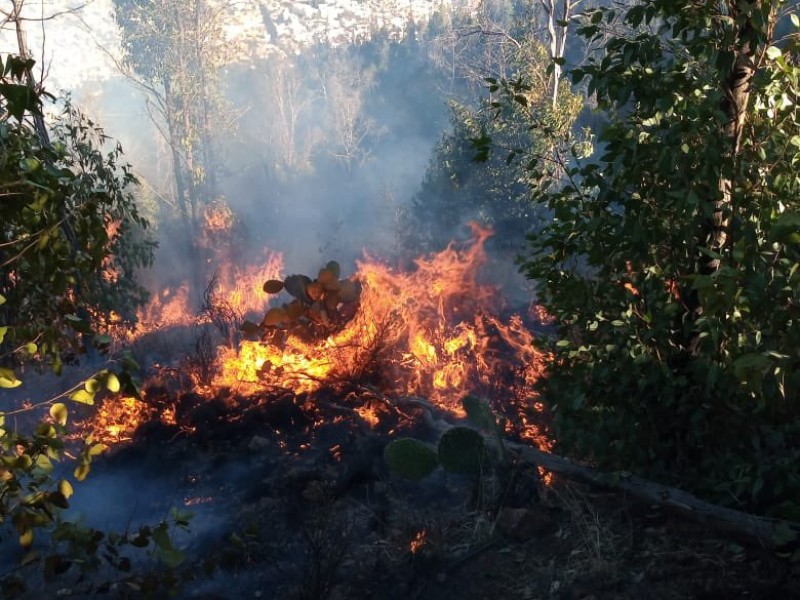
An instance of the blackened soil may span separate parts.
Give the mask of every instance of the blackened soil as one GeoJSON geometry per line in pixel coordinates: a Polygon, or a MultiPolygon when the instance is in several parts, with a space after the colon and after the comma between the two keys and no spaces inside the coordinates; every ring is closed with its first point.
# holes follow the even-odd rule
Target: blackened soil
{"type": "MultiPolygon", "coordinates": [[[[617,599],[800,599],[799,566],[757,546],[746,546],[616,494],[596,491],[561,479],[543,485],[534,465],[519,462],[487,471],[479,478],[437,472],[421,482],[408,482],[389,473],[383,460],[383,449],[390,440],[406,435],[435,443],[436,438],[413,409],[398,410],[389,400],[366,390],[336,389],[302,397],[278,391],[247,399],[223,395],[211,403],[191,394],[178,398],[178,426],[151,424],[142,427],[134,441],[101,460],[92,476],[100,478],[109,473],[146,473],[154,481],[171,482],[172,492],[159,503],[194,512],[189,534],[177,534],[174,542],[187,558],[172,571],[158,561],[135,561],[130,573],[103,571],[81,575],[72,568],[56,584],[44,584],[19,596],[33,598],[49,592],[65,597],[244,599],[549,599],[564,600],[617,599]],[[379,418],[379,427],[371,427],[362,416],[368,410],[379,418]]],[[[139,482],[132,477],[126,484],[134,495],[139,482]]]]}

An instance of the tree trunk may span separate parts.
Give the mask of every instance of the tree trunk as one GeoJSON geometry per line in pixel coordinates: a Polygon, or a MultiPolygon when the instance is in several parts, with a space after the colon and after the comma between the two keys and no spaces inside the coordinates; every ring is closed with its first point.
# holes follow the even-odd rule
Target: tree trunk
{"type": "Polygon", "coordinates": [[[164,83],[165,95],[166,117],[172,161],[178,207],[188,241],[194,240],[194,228],[188,208],[189,196],[188,188],[184,174],[183,161],[178,144],[179,137],[179,129],[176,116],[176,111],[170,78],[165,78],[164,83]]]}
{"type": "MultiPolygon", "coordinates": [[[[734,45],[735,60],[730,73],[722,84],[723,97],[721,108],[726,120],[724,125],[723,138],[725,146],[718,187],[719,199],[715,201],[713,212],[706,237],[706,242],[710,250],[720,255],[730,243],[730,230],[731,218],[735,209],[733,199],[734,183],[742,147],[742,138],[746,120],[752,81],[756,71],[755,58],[755,49],[752,44],[753,28],[752,23],[749,19],[739,27],[734,45]]],[[[720,259],[714,258],[707,265],[707,275],[714,272],[720,267],[720,259]]],[[[745,7],[737,3],[730,6],[734,17],[745,7]]]]}
{"type": "Polygon", "coordinates": [[[550,57],[553,62],[553,67],[551,101],[553,109],[557,108],[560,81],[563,71],[562,62],[564,57],[568,28],[567,23],[570,17],[573,4],[572,0],[563,0],[562,13],[557,23],[556,9],[556,0],[540,0],[547,15],[547,29],[549,41],[549,49],[550,57]]]}

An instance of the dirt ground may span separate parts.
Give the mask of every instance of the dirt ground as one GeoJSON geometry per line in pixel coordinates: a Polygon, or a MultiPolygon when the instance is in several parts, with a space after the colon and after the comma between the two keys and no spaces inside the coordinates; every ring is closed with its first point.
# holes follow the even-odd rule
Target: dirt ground
{"type": "Polygon", "coordinates": [[[133,559],[130,573],[118,573],[107,568],[84,575],[74,568],[56,581],[30,585],[16,598],[140,598],[324,600],[498,600],[785,599],[800,598],[800,565],[751,542],[734,540],[617,493],[603,492],[558,477],[545,485],[533,464],[517,463],[512,480],[493,471],[476,478],[437,471],[421,482],[405,481],[389,471],[383,458],[385,444],[401,435],[433,442],[435,436],[421,421],[356,394],[344,395],[339,390],[314,396],[269,396],[240,400],[228,398],[200,402],[191,393],[168,400],[177,404],[178,425],[149,424],[142,427],[131,442],[97,461],[90,479],[111,478],[118,494],[132,497],[147,484],[158,492],[161,481],[173,488],[153,504],[152,515],[163,515],[165,503],[195,512],[188,534],[175,538],[186,559],[172,571],[157,562],[133,559]],[[356,415],[361,401],[380,417],[379,426],[367,426],[356,415]]]}
{"type": "MultiPolygon", "coordinates": [[[[536,465],[519,464],[512,494],[505,479],[491,474],[478,479],[438,471],[420,483],[403,480],[387,470],[382,454],[386,442],[402,434],[425,440],[430,434],[418,421],[402,422],[387,409],[377,430],[364,428],[336,402],[287,397],[279,404],[269,403],[235,425],[205,427],[214,435],[190,438],[179,454],[208,456],[218,465],[247,463],[247,476],[220,484],[213,468],[199,478],[217,489],[225,488],[227,528],[213,543],[214,577],[187,585],[181,595],[194,598],[401,599],[459,600],[536,599],[568,600],[677,599],[800,599],[800,566],[756,544],[721,536],[706,528],[614,492],[603,492],[557,477],[548,486],[536,474],[536,465]]],[[[194,545],[196,554],[210,556],[202,542],[194,545]]],[[[213,419],[224,423],[223,409],[213,419]]]]}

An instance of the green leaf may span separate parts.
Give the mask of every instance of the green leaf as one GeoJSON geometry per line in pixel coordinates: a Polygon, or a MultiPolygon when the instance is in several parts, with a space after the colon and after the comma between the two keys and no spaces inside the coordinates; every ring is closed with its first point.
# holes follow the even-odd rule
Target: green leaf
{"type": "Polygon", "coordinates": [[[0,295],[0,306],[1,306],[6,303],[6,299],[1,293],[0,295]]]}
{"type": "Polygon", "coordinates": [[[292,296],[304,302],[311,302],[306,292],[306,288],[311,281],[307,276],[301,275],[291,275],[285,278],[284,284],[286,291],[292,296]]]}
{"type": "Polygon", "coordinates": [[[341,275],[341,269],[339,263],[335,261],[330,261],[326,264],[325,269],[333,274],[336,279],[339,279],[341,275]]]}
{"type": "Polygon", "coordinates": [[[90,467],[89,463],[85,462],[81,462],[75,469],[73,473],[75,478],[79,481],[83,481],[88,475],[90,471],[90,467]]]}
{"type": "Polygon", "coordinates": [[[152,537],[155,544],[160,548],[166,549],[167,548],[171,548],[172,544],[168,533],[168,529],[166,525],[162,523],[157,527],[153,530],[152,537]]]}
{"type": "Polygon", "coordinates": [[[767,47],[766,53],[767,57],[771,60],[775,60],[782,56],[782,52],[779,47],[773,46],[767,47]]]}
{"type": "Polygon", "coordinates": [[[37,96],[27,84],[22,84],[0,83],[0,93],[6,100],[6,109],[16,120],[21,120],[26,111],[32,112],[36,111],[37,96]]]}
{"type": "Polygon", "coordinates": [[[53,466],[51,459],[45,454],[40,454],[36,456],[35,464],[37,468],[43,472],[48,474],[52,472],[53,466]]]}
{"type": "Polygon", "coordinates": [[[168,549],[160,549],[157,553],[157,555],[169,568],[174,569],[181,565],[185,559],[185,554],[181,551],[175,548],[170,548],[168,549]]]}
{"type": "Polygon", "coordinates": [[[112,393],[117,393],[120,391],[121,385],[119,380],[115,373],[108,373],[105,384],[108,391],[112,393]]]}
{"type": "Polygon", "coordinates": [[[56,403],[51,406],[49,413],[52,419],[57,423],[62,426],[66,425],[67,421],[68,414],[68,410],[65,404],[61,403],[56,403]]]}
{"type": "Polygon", "coordinates": [[[91,446],[88,452],[88,456],[93,457],[97,456],[104,452],[108,449],[108,446],[102,443],[98,443],[91,446]]]}
{"type": "Polygon", "coordinates": [[[288,320],[287,310],[283,308],[273,307],[267,311],[262,322],[262,326],[267,327],[273,327],[285,322],[288,320]]]}
{"type": "Polygon", "coordinates": [[[65,509],[69,508],[69,504],[65,496],[61,493],[57,491],[58,492],[53,492],[47,495],[47,501],[58,508],[65,509]]]}
{"type": "Polygon", "coordinates": [[[19,543],[21,546],[26,548],[31,546],[33,544],[34,536],[33,529],[27,528],[20,533],[19,538],[19,543]]]}
{"type": "Polygon", "coordinates": [[[0,326],[0,343],[2,343],[9,328],[8,326],[0,326]]]}
{"type": "Polygon", "coordinates": [[[133,372],[139,370],[139,365],[133,357],[131,351],[127,350],[122,353],[121,366],[123,371],[133,372]]]}
{"type": "Polygon", "coordinates": [[[67,500],[73,495],[74,491],[72,486],[69,481],[62,479],[58,485],[58,490],[67,500]]]}
{"type": "Polygon", "coordinates": [[[9,389],[19,387],[22,383],[22,381],[18,379],[12,370],[4,367],[0,367],[0,388],[4,388],[9,389]]]}
{"type": "Polygon", "coordinates": [[[123,372],[118,375],[121,385],[121,390],[124,394],[129,395],[137,399],[141,399],[141,396],[137,380],[127,372],[123,372]]]}
{"type": "Polygon", "coordinates": [[[107,334],[99,334],[94,336],[93,342],[95,346],[99,348],[103,348],[109,345],[113,342],[113,338],[107,334]]]}
{"type": "Polygon", "coordinates": [[[72,400],[79,403],[90,405],[94,405],[94,393],[89,392],[85,390],[78,390],[72,393],[69,397],[72,400]]]}
{"type": "Polygon", "coordinates": [[[800,213],[792,212],[785,212],[772,223],[769,234],[770,240],[774,242],[791,243],[794,235],[800,231],[800,213]]]}
{"type": "Polygon", "coordinates": [[[268,294],[274,294],[278,293],[284,289],[284,285],[283,281],[277,280],[267,280],[263,285],[263,291],[268,294]]]}
{"type": "Polygon", "coordinates": [[[64,316],[67,325],[72,329],[77,332],[86,334],[90,334],[91,330],[89,324],[84,320],[77,316],[73,314],[69,314],[64,316]]]}

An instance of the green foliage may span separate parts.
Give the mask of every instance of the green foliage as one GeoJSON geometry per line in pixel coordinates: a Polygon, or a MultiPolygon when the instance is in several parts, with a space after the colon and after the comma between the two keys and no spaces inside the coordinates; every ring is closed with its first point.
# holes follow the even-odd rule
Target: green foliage
{"type": "Polygon", "coordinates": [[[214,126],[222,121],[223,103],[219,92],[219,74],[226,48],[220,18],[226,13],[212,7],[206,0],[153,0],[145,2],[138,0],[114,0],[114,16],[120,28],[124,64],[130,71],[130,76],[138,79],[153,101],[158,127],[163,127],[171,152],[177,203],[190,244],[204,206],[217,197],[216,181],[219,168],[216,158],[217,148],[214,126]]]}
{"type": "MultiPolygon", "coordinates": [[[[20,60],[9,56],[0,93],[0,207],[0,295],[4,299],[0,308],[0,360],[8,366],[13,360],[28,361],[33,357],[60,369],[62,354],[79,346],[78,337],[103,324],[112,309],[123,318],[132,318],[135,306],[147,297],[145,291],[134,280],[136,269],[151,264],[153,245],[143,237],[146,223],[139,216],[129,189],[136,182],[117,145],[105,154],[101,147],[107,140],[102,131],[67,102],[51,124],[52,145],[47,143],[26,118],[18,118],[20,110],[41,114],[41,98],[25,96],[19,91],[22,81],[20,60]]],[[[103,346],[104,338],[95,338],[96,343],[103,346]]]]}
{"type": "MultiPolygon", "coordinates": [[[[539,184],[533,199],[552,213],[552,222],[530,238],[531,254],[522,268],[538,285],[541,304],[556,318],[559,332],[551,347],[555,355],[542,391],[556,418],[556,438],[561,446],[612,469],[632,469],[646,475],[680,482],[721,501],[784,513],[800,492],[800,432],[798,402],[800,387],[800,202],[800,125],[796,109],[800,94],[800,70],[796,65],[796,34],[780,43],[773,38],[782,2],[703,4],[655,0],[629,7],[623,18],[636,35],[611,35],[602,54],[571,74],[575,83],[584,81],[608,120],[598,135],[598,153],[582,162],[577,153],[557,163],[531,162],[531,177],[539,184]]],[[[588,13],[582,34],[590,39],[600,35],[602,23],[614,19],[614,11],[603,9],[588,13]]]]}
{"type": "MultiPolygon", "coordinates": [[[[87,342],[104,353],[113,341],[108,335],[95,333],[112,319],[124,322],[147,296],[133,278],[137,269],[151,264],[153,245],[143,236],[147,224],[139,215],[129,190],[135,181],[118,145],[107,151],[102,149],[108,140],[101,130],[66,101],[45,130],[42,104],[48,97],[24,81],[33,64],[9,55],[0,76],[0,240],[0,388],[15,388],[24,384],[13,370],[20,364],[35,362],[47,365],[60,374],[63,357],[85,350],[87,342]]],[[[100,563],[100,559],[123,571],[130,570],[130,559],[118,552],[126,537],[108,538],[103,546],[104,534],[63,521],[60,514],[68,505],[74,489],[70,479],[53,477],[54,466],[76,451],[68,446],[69,409],[60,399],[91,404],[98,393],[136,392],[128,367],[135,365],[124,355],[120,373],[104,369],[55,398],[0,412],[0,542],[14,536],[25,551],[19,568],[41,565],[45,581],[73,570],[81,571],[100,563]],[[49,406],[49,414],[28,432],[9,428],[7,417],[49,406]],[[49,542],[49,551],[36,533],[49,542]]],[[[72,481],[81,481],[89,474],[93,460],[107,449],[90,438],[78,450],[72,481]]],[[[26,580],[19,572],[3,577],[1,584],[9,597],[25,592],[26,580]]],[[[176,564],[175,549],[153,536],[153,541],[166,565],[176,564]]]]}
{"type": "Polygon", "coordinates": [[[183,566],[184,554],[174,546],[174,532],[187,529],[192,515],[186,512],[173,510],[169,517],[154,526],[146,525],[124,533],[108,533],[89,527],[56,519],[51,532],[49,549],[43,550],[29,550],[22,562],[22,570],[0,579],[9,598],[25,597],[31,582],[24,576],[25,570],[39,566],[45,584],[59,579],[59,584],[73,583],[72,592],[78,595],[105,595],[113,588],[130,590],[130,597],[161,598],[175,595],[183,580],[194,576],[191,572],[179,574],[178,569],[183,566]],[[157,565],[152,571],[142,573],[135,561],[140,555],[148,555],[158,560],[157,565]],[[108,579],[97,581],[87,580],[87,574],[99,571],[101,567],[110,567],[108,579]]]}
{"type": "MultiPolygon", "coordinates": [[[[548,156],[553,150],[554,140],[568,132],[580,108],[580,98],[565,91],[556,110],[540,80],[545,76],[546,52],[536,41],[525,42],[514,62],[519,74],[512,86],[514,102],[500,103],[500,95],[481,102],[477,109],[451,101],[451,131],[444,134],[435,149],[420,190],[413,199],[409,212],[404,217],[405,246],[416,249],[439,250],[451,240],[455,231],[467,220],[478,220],[496,228],[495,242],[515,252],[523,245],[525,234],[540,227],[545,214],[532,203],[528,191],[532,181],[526,165],[537,157],[548,156]]],[[[501,90],[498,79],[489,78],[489,89],[493,94],[501,90]]]]}
{"type": "MultiPolygon", "coordinates": [[[[22,436],[5,429],[5,417],[0,414],[0,527],[8,522],[15,530],[20,544],[25,547],[32,546],[34,539],[34,530],[51,524],[54,515],[68,507],[68,500],[72,492],[72,487],[68,480],[53,481],[51,476],[54,462],[60,461],[64,455],[65,444],[63,439],[67,420],[67,408],[62,404],[54,404],[51,408],[52,421],[43,421],[35,429],[31,436],[22,436]]],[[[87,456],[87,472],[91,457],[87,456]]]]}

